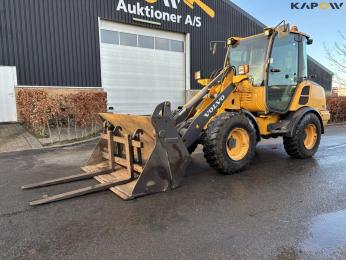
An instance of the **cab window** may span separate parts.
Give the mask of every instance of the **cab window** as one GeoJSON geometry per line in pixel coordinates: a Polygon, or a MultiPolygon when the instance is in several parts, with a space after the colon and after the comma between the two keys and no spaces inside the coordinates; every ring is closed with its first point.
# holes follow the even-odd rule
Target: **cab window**
{"type": "Polygon", "coordinates": [[[287,110],[297,84],[298,58],[298,43],[296,40],[296,34],[291,34],[285,37],[281,37],[276,36],[273,43],[271,54],[269,62],[268,78],[267,93],[267,98],[268,106],[273,110],[279,111],[283,111],[287,110]]]}
{"type": "Polygon", "coordinates": [[[237,68],[242,65],[247,64],[249,65],[249,71],[248,75],[254,86],[259,86],[264,85],[264,68],[265,58],[268,41],[268,37],[261,35],[259,36],[255,36],[248,39],[241,40],[231,48],[230,57],[231,64],[237,68]]]}

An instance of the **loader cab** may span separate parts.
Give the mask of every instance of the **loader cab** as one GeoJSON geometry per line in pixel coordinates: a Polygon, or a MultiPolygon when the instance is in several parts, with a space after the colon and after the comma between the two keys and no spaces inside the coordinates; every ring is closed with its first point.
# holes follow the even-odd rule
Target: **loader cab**
{"type": "Polygon", "coordinates": [[[306,46],[308,41],[307,37],[297,32],[292,32],[282,37],[279,33],[275,32],[272,36],[268,50],[268,59],[266,79],[266,102],[270,111],[274,112],[283,113],[287,112],[297,86],[302,80],[307,79],[307,61],[306,46]]]}
{"type": "Polygon", "coordinates": [[[235,67],[237,76],[238,75],[247,73],[249,79],[254,87],[266,87],[266,104],[270,112],[274,112],[282,114],[287,112],[297,86],[302,80],[307,79],[307,62],[306,45],[312,43],[312,40],[306,35],[299,33],[296,27],[292,27],[291,31],[284,33],[274,30],[268,35],[264,33],[244,38],[230,38],[235,42],[230,44],[229,54],[228,56],[230,65],[235,67]],[[247,70],[246,72],[240,70],[245,63],[247,70]]]}

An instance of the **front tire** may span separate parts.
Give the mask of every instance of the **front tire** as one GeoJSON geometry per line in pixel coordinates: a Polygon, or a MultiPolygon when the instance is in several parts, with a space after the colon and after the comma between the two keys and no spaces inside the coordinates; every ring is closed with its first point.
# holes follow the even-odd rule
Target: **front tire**
{"type": "Polygon", "coordinates": [[[205,132],[203,140],[203,149],[204,155],[208,163],[219,172],[223,174],[232,174],[241,170],[251,162],[255,154],[256,142],[256,131],[250,120],[243,114],[231,112],[224,112],[213,120],[208,126],[205,132]]]}
{"type": "Polygon", "coordinates": [[[318,149],[321,137],[321,125],[320,121],[316,115],[312,113],[309,113],[303,117],[303,118],[298,124],[293,134],[293,137],[283,137],[284,143],[284,147],[288,155],[292,157],[300,159],[312,157],[317,151],[318,149]]]}

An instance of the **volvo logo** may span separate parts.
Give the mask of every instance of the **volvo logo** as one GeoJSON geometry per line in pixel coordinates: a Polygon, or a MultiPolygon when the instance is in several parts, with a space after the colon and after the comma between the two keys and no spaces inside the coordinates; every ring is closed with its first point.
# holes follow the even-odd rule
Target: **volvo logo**
{"type": "Polygon", "coordinates": [[[214,111],[217,110],[220,105],[221,105],[225,98],[225,96],[223,93],[212,105],[212,106],[208,108],[208,109],[203,115],[204,117],[208,117],[213,114],[214,111]]]}

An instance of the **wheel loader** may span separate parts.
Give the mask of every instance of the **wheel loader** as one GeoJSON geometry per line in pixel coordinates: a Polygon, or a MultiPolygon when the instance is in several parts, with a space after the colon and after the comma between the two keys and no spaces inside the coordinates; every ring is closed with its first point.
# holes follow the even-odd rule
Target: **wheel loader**
{"type": "Polygon", "coordinates": [[[247,167],[254,157],[256,145],[260,140],[282,136],[285,150],[292,157],[300,159],[312,157],[318,149],[320,140],[330,116],[326,108],[325,93],[323,87],[313,82],[307,74],[307,59],[306,48],[313,40],[306,34],[298,31],[296,26],[290,27],[284,22],[273,28],[265,28],[263,32],[246,38],[230,37],[225,43],[226,53],[223,66],[208,79],[201,79],[200,72],[195,73],[195,77],[203,88],[184,105],[172,114],[169,101],[158,105],[151,116],[145,116],[105,113],[99,114],[104,122],[104,127],[100,140],[87,163],[83,168],[84,173],[23,186],[23,190],[91,178],[97,180],[98,184],[33,201],[30,205],[37,205],[82,195],[97,191],[109,189],[125,200],[176,188],[181,184],[190,161],[190,155],[200,143],[203,147],[203,151],[207,162],[221,174],[233,174],[247,167]]]}

